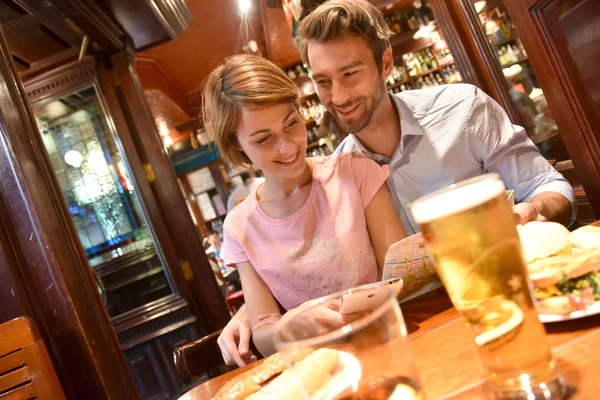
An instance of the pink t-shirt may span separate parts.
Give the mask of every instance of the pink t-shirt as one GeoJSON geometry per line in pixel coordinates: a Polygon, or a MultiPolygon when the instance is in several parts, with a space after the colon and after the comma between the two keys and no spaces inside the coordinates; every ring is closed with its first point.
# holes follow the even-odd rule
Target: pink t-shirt
{"type": "Polygon", "coordinates": [[[362,154],[346,153],[322,158],[313,158],[313,180],[310,194],[305,204],[296,213],[281,219],[270,218],[259,206],[255,192],[228,214],[224,224],[224,258],[226,266],[249,261],[268,286],[276,299],[287,310],[297,307],[305,301],[358,285],[375,282],[378,275],[378,266],[367,229],[364,211],[376,193],[388,178],[388,168],[380,166],[362,154]]]}

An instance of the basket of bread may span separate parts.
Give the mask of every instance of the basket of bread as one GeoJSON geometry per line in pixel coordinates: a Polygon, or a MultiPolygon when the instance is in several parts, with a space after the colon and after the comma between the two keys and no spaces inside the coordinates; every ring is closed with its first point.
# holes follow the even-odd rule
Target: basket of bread
{"type": "Polygon", "coordinates": [[[570,232],[562,225],[550,222],[530,222],[523,226],[519,225],[518,229],[529,274],[538,303],[538,312],[543,323],[577,318],[600,312],[600,226],[589,225],[570,232]]]}

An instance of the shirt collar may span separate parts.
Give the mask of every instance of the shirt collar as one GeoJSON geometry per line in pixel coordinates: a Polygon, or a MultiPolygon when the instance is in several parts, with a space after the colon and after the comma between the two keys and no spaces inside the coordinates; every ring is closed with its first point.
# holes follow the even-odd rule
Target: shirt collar
{"type": "MultiPolygon", "coordinates": [[[[410,136],[423,136],[422,130],[418,122],[413,115],[412,111],[401,96],[390,93],[389,94],[398,112],[401,126],[401,140],[394,152],[392,158],[395,159],[403,145],[404,138],[410,136]]],[[[379,163],[390,164],[390,159],[384,155],[372,153],[372,152],[366,149],[355,134],[350,134],[357,150],[368,156],[379,163]]]]}

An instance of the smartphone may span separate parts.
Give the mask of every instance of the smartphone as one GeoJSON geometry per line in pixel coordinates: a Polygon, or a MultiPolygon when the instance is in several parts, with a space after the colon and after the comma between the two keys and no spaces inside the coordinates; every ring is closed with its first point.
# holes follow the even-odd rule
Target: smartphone
{"type": "Polygon", "coordinates": [[[386,296],[385,291],[373,290],[382,287],[389,287],[397,297],[403,287],[403,282],[401,278],[395,278],[357,287],[349,290],[342,295],[340,310],[340,314],[347,314],[371,310],[379,306],[386,296]]]}

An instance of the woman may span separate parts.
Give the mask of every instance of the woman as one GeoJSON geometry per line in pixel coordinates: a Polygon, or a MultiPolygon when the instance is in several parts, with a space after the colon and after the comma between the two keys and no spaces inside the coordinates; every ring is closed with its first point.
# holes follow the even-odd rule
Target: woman
{"type": "Polygon", "coordinates": [[[381,275],[385,253],[390,245],[406,236],[395,210],[386,185],[388,172],[370,159],[356,154],[344,154],[306,160],[307,132],[300,114],[298,89],[283,71],[270,62],[257,56],[239,55],[228,59],[211,73],[206,82],[203,93],[203,119],[208,132],[216,142],[225,161],[235,165],[253,165],[263,171],[265,181],[227,216],[224,226],[224,257],[226,265],[235,265],[239,271],[256,346],[265,356],[274,352],[271,339],[272,329],[280,314],[280,305],[287,311],[309,300],[343,289],[376,281],[381,275]],[[277,317],[262,318],[265,314],[277,317]]]}

